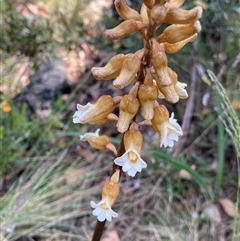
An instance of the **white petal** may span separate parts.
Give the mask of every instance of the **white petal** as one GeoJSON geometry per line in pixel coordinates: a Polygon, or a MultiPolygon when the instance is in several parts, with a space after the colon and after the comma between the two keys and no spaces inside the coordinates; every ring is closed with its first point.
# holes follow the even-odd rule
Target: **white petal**
{"type": "Polygon", "coordinates": [[[106,212],[103,212],[97,216],[98,220],[101,222],[103,222],[106,218],[106,212]]]}
{"type": "Polygon", "coordinates": [[[184,89],[188,86],[187,85],[186,83],[182,83],[177,81],[175,88],[175,89],[177,93],[181,99],[186,99],[188,96],[187,91],[184,89]]]}
{"type": "Polygon", "coordinates": [[[164,145],[164,147],[173,147],[174,145],[174,144],[173,140],[172,140],[168,138],[166,139],[162,142],[162,145],[164,145]]]}
{"type": "Polygon", "coordinates": [[[178,141],[179,137],[177,133],[175,132],[171,132],[170,134],[169,132],[168,139],[171,139],[175,141],[178,141]]]}
{"type": "Polygon", "coordinates": [[[120,166],[123,166],[127,159],[128,160],[127,156],[129,154],[127,153],[129,152],[125,152],[122,156],[118,157],[114,160],[114,163],[120,166]]]}
{"type": "Polygon", "coordinates": [[[98,207],[92,211],[92,213],[94,216],[98,216],[104,211],[100,208],[98,207]]]}
{"type": "Polygon", "coordinates": [[[133,148],[132,148],[129,150],[133,152],[137,155],[138,159],[136,163],[133,164],[136,165],[140,165],[142,169],[143,168],[146,168],[147,167],[147,163],[142,159],[137,151],[133,148]]]}
{"type": "Polygon", "coordinates": [[[144,168],[148,167],[147,166],[147,164],[144,160],[140,158],[139,162],[141,163],[141,167],[144,168]]]}
{"type": "Polygon", "coordinates": [[[116,158],[114,161],[114,163],[120,166],[122,166],[122,170],[125,172],[127,172],[129,176],[135,176],[137,172],[141,172],[142,168],[146,168],[147,166],[147,165],[141,158],[139,154],[134,148],[130,148],[120,157],[116,158]],[[135,163],[131,162],[128,158],[128,154],[130,151],[134,152],[137,156],[137,160],[135,163]]]}
{"type": "Polygon", "coordinates": [[[118,213],[114,212],[111,208],[111,211],[110,209],[112,217],[116,218],[117,216],[118,218],[118,213]]]}
{"type": "Polygon", "coordinates": [[[180,125],[178,124],[176,119],[174,119],[174,113],[171,113],[171,117],[169,118],[169,122],[172,126],[174,128],[180,133],[181,133],[182,136],[182,129],[180,125]]]}
{"type": "Polygon", "coordinates": [[[99,133],[100,129],[98,129],[94,132],[90,132],[83,134],[85,135],[80,135],[79,137],[81,138],[79,139],[83,141],[86,140],[90,137],[98,137],[99,135],[99,133]]]}
{"type": "Polygon", "coordinates": [[[77,111],[74,113],[73,118],[73,123],[82,123],[82,119],[86,113],[86,112],[90,111],[93,105],[94,104],[89,103],[88,104],[84,106],[79,104],[77,104],[77,111]]]}
{"type": "Polygon", "coordinates": [[[140,160],[136,162],[134,166],[134,168],[137,172],[141,172],[142,168],[142,166],[140,160]]]}
{"type": "Polygon", "coordinates": [[[98,205],[93,201],[91,201],[90,204],[92,208],[96,208],[98,205]]]}
{"type": "Polygon", "coordinates": [[[112,221],[112,216],[110,212],[108,211],[110,210],[108,210],[105,215],[106,220],[108,221],[112,221]]]}
{"type": "Polygon", "coordinates": [[[131,169],[127,171],[128,175],[134,177],[136,175],[137,171],[136,172],[135,168],[132,167],[131,169]]]}
{"type": "Polygon", "coordinates": [[[131,169],[132,165],[127,161],[123,164],[122,169],[125,173],[126,172],[130,169],[131,169]]]}
{"type": "Polygon", "coordinates": [[[94,106],[94,105],[88,102],[86,105],[83,105],[77,104],[77,110],[80,112],[84,113],[85,112],[90,108],[94,106]]]}

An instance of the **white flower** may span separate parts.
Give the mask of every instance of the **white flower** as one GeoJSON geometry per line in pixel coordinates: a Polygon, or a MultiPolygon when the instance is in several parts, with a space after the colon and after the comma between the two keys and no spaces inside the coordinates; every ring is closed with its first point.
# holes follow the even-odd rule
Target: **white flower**
{"type": "Polygon", "coordinates": [[[180,135],[181,136],[183,133],[180,125],[178,124],[176,119],[174,119],[174,113],[171,113],[171,116],[168,121],[163,122],[162,125],[160,133],[161,135],[160,146],[161,148],[163,144],[164,147],[173,147],[174,145],[174,141],[178,141],[180,135]]]}
{"type": "Polygon", "coordinates": [[[146,162],[144,162],[141,158],[139,154],[135,149],[131,148],[129,148],[121,157],[117,157],[114,161],[114,163],[120,166],[122,166],[122,169],[123,171],[128,173],[128,175],[134,177],[137,172],[141,172],[142,168],[146,168],[147,166],[146,162]]]}
{"type": "Polygon", "coordinates": [[[103,199],[98,203],[97,204],[93,201],[90,202],[91,207],[95,209],[92,212],[93,215],[97,217],[100,222],[101,222],[105,221],[103,220],[112,221],[112,218],[114,218],[118,216],[118,214],[111,209],[110,203],[108,199],[109,198],[104,198],[106,199],[103,199]]]}
{"type": "Polygon", "coordinates": [[[91,112],[92,109],[94,105],[90,103],[88,103],[88,104],[84,106],[79,104],[77,104],[77,110],[73,116],[73,123],[82,123],[82,124],[86,123],[85,119],[84,117],[90,112],[91,112]]]}

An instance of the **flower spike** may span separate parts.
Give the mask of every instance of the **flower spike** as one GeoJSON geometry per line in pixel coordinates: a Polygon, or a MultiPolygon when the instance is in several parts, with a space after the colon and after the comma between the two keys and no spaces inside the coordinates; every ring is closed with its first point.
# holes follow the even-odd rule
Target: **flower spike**
{"type": "Polygon", "coordinates": [[[147,167],[147,163],[142,159],[143,137],[141,128],[150,127],[160,134],[160,147],[173,147],[175,142],[183,135],[182,129],[174,117],[174,113],[170,114],[165,105],[159,104],[157,99],[163,99],[172,104],[176,103],[181,99],[186,99],[188,95],[186,90],[187,84],[178,81],[178,75],[169,65],[168,54],[176,53],[188,43],[196,39],[201,29],[201,25],[198,21],[202,14],[202,8],[198,6],[188,10],[181,8],[185,0],[141,0],[142,4],[140,13],[129,6],[126,0],[114,0],[116,11],[122,17],[123,21],[112,29],[105,30],[103,34],[107,40],[120,40],[138,32],[143,41],[143,47],[133,53],[129,53],[127,47],[124,54],[120,53],[111,58],[105,66],[92,68],[92,73],[95,78],[102,81],[112,80],[112,84],[117,90],[116,96],[104,95],[99,98],[95,104],[91,103],[84,105],[77,104],[77,110],[73,116],[73,123],[100,125],[112,120],[118,132],[123,134],[118,153],[108,136],[99,134],[99,129],[95,132],[86,133],[80,136],[80,140],[89,142],[90,146],[100,151],[109,150],[114,153],[113,165],[109,180],[103,186],[101,200],[97,203],[91,200],[90,204],[93,209],[92,213],[99,221],[96,226],[93,239],[99,240],[103,229],[105,220],[110,221],[119,215],[112,208],[119,194],[119,183],[122,172],[126,172],[129,176],[133,177],[147,167]],[[167,24],[166,28],[160,28],[163,24],[167,24]]]}

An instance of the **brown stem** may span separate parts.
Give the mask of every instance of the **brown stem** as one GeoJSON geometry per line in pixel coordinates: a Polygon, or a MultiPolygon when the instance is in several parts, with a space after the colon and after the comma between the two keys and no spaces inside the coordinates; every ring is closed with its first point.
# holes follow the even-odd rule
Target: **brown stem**
{"type": "MultiPolygon", "coordinates": [[[[100,241],[100,240],[102,236],[106,221],[100,222],[101,221],[97,221],[97,223],[95,227],[92,239],[92,241],[100,241]]],[[[125,150],[123,140],[123,136],[122,138],[119,149],[117,155],[118,157],[124,154],[125,150]]],[[[111,176],[115,173],[116,169],[120,169],[120,177],[121,175],[121,171],[122,171],[120,166],[118,166],[114,163],[113,162],[112,174],[111,176]]]]}
{"type": "Polygon", "coordinates": [[[101,221],[97,221],[97,223],[95,227],[94,233],[92,239],[92,241],[100,241],[105,225],[106,221],[100,222],[101,221]]]}

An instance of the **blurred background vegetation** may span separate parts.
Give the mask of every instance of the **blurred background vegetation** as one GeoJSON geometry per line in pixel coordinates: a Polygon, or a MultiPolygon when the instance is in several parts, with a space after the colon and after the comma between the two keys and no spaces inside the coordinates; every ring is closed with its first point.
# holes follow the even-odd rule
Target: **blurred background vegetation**
{"type": "MultiPolygon", "coordinates": [[[[73,125],[72,118],[76,104],[95,100],[103,93],[114,95],[120,94],[108,83],[101,83],[93,79],[90,72],[92,66],[100,66],[106,63],[113,54],[119,52],[127,53],[137,51],[143,45],[140,36],[135,34],[123,40],[112,42],[103,39],[101,34],[104,29],[116,26],[121,20],[117,15],[110,0],[68,0],[0,0],[1,12],[1,33],[0,37],[1,69],[0,99],[1,105],[1,114],[0,137],[1,141],[0,182],[0,240],[90,240],[96,219],[91,215],[90,200],[99,200],[102,183],[106,180],[111,169],[112,158],[108,152],[99,153],[91,148],[85,143],[79,143],[79,135],[95,128],[87,125],[73,125]]],[[[168,105],[169,111],[174,111],[186,134],[176,145],[174,149],[163,150],[158,147],[159,137],[146,128],[143,156],[149,167],[134,180],[128,177],[122,176],[120,198],[114,207],[119,213],[119,218],[107,225],[105,241],[116,240],[138,241],[143,240],[177,240],[185,241],[240,240],[240,224],[239,211],[235,209],[234,202],[239,208],[239,196],[240,180],[239,175],[240,118],[240,1],[222,1],[201,0],[184,2],[186,10],[200,4],[203,8],[202,30],[194,43],[189,44],[176,54],[169,56],[169,66],[178,73],[179,81],[188,83],[189,98],[174,105],[168,105]]],[[[112,136],[112,140],[117,146],[121,138],[111,123],[100,128],[102,133],[112,136]]],[[[135,9],[140,9],[140,1],[127,1],[135,9]]]]}

